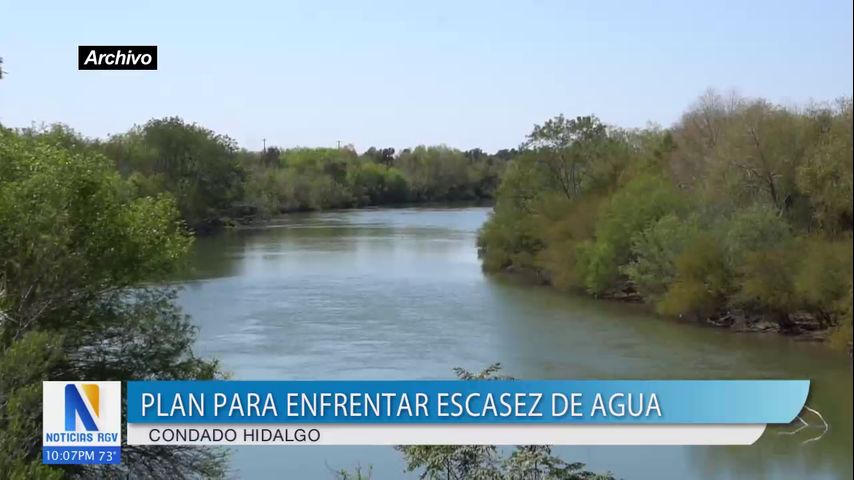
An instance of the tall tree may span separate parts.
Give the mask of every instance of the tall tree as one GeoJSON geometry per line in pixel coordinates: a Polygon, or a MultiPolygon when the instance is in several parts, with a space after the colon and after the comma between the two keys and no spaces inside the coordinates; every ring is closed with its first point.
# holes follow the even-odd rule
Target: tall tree
{"type": "Polygon", "coordinates": [[[532,132],[527,136],[525,147],[539,152],[539,162],[548,174],[549,178],[568,199],[575,199],[581,194],[584,171],[596,155],[596,149],[607,137],[607,127],[594,116],[586,116],[568,119],[561,114],[540,125],[535,125],[532,132]]]}
{"type": "Polygon", "coordinates": [[[169,196],[130,198],[127,183],[119,177],[110,161],[97,153],[68,150],[40,137],[26,137],[0,129],[0,261],[0,478],[55,478],[64,474],[84,478],[128,477],[147,478],[217,476],[223,472],[223,455],[217,450],[189,448],[127,447],[120,466],[42,466],[40,456],[41,385],[43,380],[92,380],[213,379],[217,374],[217,364],[195,357],[192,348],[195,330],[174,302],[174,290],[149,286],[171,273],[192,242],[181,224],[174,202],[169,196]]]}
{"type": "Polygon", "coordinates": [[[235,202],[241,198],[245,173],[238,162],[236,143],[230,138],[195,124],[188,123],[176,117],[153,120],[124,134],[113,137],[105,147],[105,151],[116,161],[120,171],[128,175],[136,171],[142,177],[138,183],[144,195],[164,191],[174,194],[182,215],[192,227],[201,228],[218,223],[228,215],[235,202]]]}

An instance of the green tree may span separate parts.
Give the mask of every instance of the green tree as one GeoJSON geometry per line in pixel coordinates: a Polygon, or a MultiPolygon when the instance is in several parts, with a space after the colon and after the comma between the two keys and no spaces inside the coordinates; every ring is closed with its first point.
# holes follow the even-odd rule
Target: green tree
{"type": "Polygon", "coordinates": [[[726,251],[726,261],[729,268],[735,269],[745,261],[745,256],[750,252],[774,249],[781,247],[792,239],[791,227],[774,209],[763,205],[756,205],[735,212],[730,218],[723,219],[717,227],[726,251]]]}
{"type": "Polygon", "coordinates": [[[478,179],[474,178],[467,159],[461,151],[444,146],[419,146],[414,149],[402,152],[395,161],[395,165],[408,179],[412,199],[416,201],[467,200],[475,199],[475,185],[478,179]]]}
{"type": "Polygon", "coordinates": [[[664,314],[673,315],[695,314],[701,318],[709,318],[725,306],[734,289],[733,282],[733,274],[727,265],[724,251],[719,240],[710,234],[702,233],[691,240],[676,259],[674,279],[657,305],[658,311],[664,314]]]}
{"type": "Polygon", "coordinates": [[[800,306],[794,290],[794,277],[797,265],[793,260],[793,252],[787,248],[776,248],[769,250],[750,251],[746,254],[743,264],[738,267],[739,279],[739,288],[734,298],[736,302],[768,313],[784,331],[792,330],[793,324],[790,318],[790,313],[796,310],[800,306]]]}
{"type": "Polygon", "coordinates": [[[793,280],[794,292],[800,308],[813,312],[824,326],[839,324],[850,311],[850,292],[852,280],[852,246],[851,237],[835,240],[828,240],[824,238],[815,238],[801,239],[791,251],[789,261],[797,265],[793,280]]]}
{"type": "Polygon", "coordinates": [[[710,187],[715,188],[740,202],[747,203],[759,202],[770,206],[782,215],[791,206],[795,195],[795,174],[799,165],[803,160],[806,145],[802,118],[793,112],[762,100],[745,102],[729,120],[715,152],[715,160],[710,171],[710,187]]]}
{"type": "Polygon", "coordinates": [[[146,447],[127,447],[121,466],[42,466],[40,456],[40,410],[41,382],[46,379],[69,380],[210,379],[217,374],[216,364],[197,358],[192,351],[194,328],[176,306],[172,290],[148,286],[151,280],[162,279],[171,272],[190,245],[173,200],[167,196],[134,198],[109,160],[98,154],[68,150],[38,137],[25,137],[0,129],[0,253],[0,478],[56,478],[63,475],[93,478],[131,473],[138,478],[186,477],[196,475],[215,476],[223,472],[222,452],[209,449],[146,447]]]}
{"type": "Polygon", "coordinates": [[[579,246],[578,261],[579,274],[585,288],[594,293],[598,293],[614,285],[619,273],[620,266],[627,264],[632,258],[630,246],[634,236],[640,233],[648,226],[664,216],[682,210],[686,202],[666,179],[653,175],[645,174],[632,179],[610,197],[600,210],[595,232],[595,240],[585,242],[579,246]]]}
{"type": "Polygon", "coordinates": [[[821,327],[842,324],[839,335],[850,338],[850,275],[846,269],[851,248],[842,249],[837,243],[849,245],[852,231],[852,104],[849,97],[830,105],[816,104],[803,109],[708,90],[670,130],[653,126],[638,130],[623,130],[602,124],[594,116],[569,119],[561,115],[534,127],[522,149],[507,167],[497,192],[494,212],[479,232],[478,247],[485,271],[534,272],[533,278],[567,290],[580,287],[593,294],[634,298],[635,291],[663,313],[711,319],[726,314],[733,306],[751,316],[771,316],[787,329],[793,312],[815,317],[821,327]]]}
{"type": "Polygon", "coordinates": [[[568,119],[561,114],[540,125],[535,125],[531,133],[527,136],[525,147],[537,152],[538,165],[546,174],[551,187],[560,191],[569,199],[577,198],[582,192],[582,187],[589,169],[601,152],[602,147],[608,138],[608,129],[596,116],[587,116],[568,119]]]}
{"type": "Polygon", "coordinates": [[[405,202],[408,192],[408,184],[403,174],[395,168],[368,161],[355,163],[350,165],[347,172],[347,185],[352,192],[357,205],[374,205],[405,202]]]}
{"type": "Polygon", "coordinates": [[[822,108],[811,112],[810,116],[818,132],[816,142],[809,148],[804,162],[798,166],[796,181],[798,188],[808,197],[813,209],[813,217],[821,228],[836,233],[852,229],[852,168],[854,152],[852,148],[852,101],[850,97],[838,100],[836,108],[822,108]]]}
{"type": "Polygon", "coordinates": [[[502,464],[502,478],[509,480],[613,480],[613,476],[609,474],[599,474],[584,470],[585,465],[581,463],[568,463],[552,454],[551,447],[540,445],[532,445],[528,446],[518,446],[502,464]]]}
{"type": "Polygon", "coordinates": [[[583,246],[589,244],[594,238],[600,208],[605,199],[599,195],[588,195],[572,202],[558,192],[544,196],[537,210],[535,229],[543,245],[536,255],[536,264],[544,273],[549,282],[558,288],[567,290],[584,288],[583,272],[579,270],[578,262],[584,260],[579,257],[584,253],[583,246]]]}
{"type": "Polygon", "coordinates": [[[234,204],[242,198],[245,173],[238,162],[236,143],[231,139],[196,124],[188,123],[176,117],[148,121],[144,126],[134,128],[128,133],[112,137],[104,147],[105,154],[114,160],[119,171],[128,176],[135,172],[147,177],[154,178],[153,185],[174,196],[183,217],[192,228],[207,228],[222,223],[230,214],[234,204]]]}
{"type": "Polygon", "coordinates": [[[669,214],[651,224],[642,231],[632,236],[631,252],[633,259],[620,269],[628,278],[643,297],[649,301],[655,302],[665,293],[676,277],[676,259],[682,254],[688,243],[700,232],[695,218],[683,219],[674,214],[669,214]]]}
{"type": "Polygon", "coordinates": [[[393,165],[395,156],[395,148],[386,148],[378,149],[375,147],[371,147],[363,153],[363,157],[372,162],[380,164],[390,168],[393,165]]]}

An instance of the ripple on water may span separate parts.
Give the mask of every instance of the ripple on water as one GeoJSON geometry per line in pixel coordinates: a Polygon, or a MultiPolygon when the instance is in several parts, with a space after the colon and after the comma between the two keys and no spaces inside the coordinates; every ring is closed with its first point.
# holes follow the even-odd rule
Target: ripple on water
{"type": "MultiPolygon", "coordinates": [[[[453,366],[476,370],[500,360],[510,375],[528,378],[813,378],[810,405],[822,411],[832,425],[827,438],[803,448],[789,438],[766,434],[754,447],[559,447],[555,451],[568,460],[588,462],[590,468],[633,479],[736,478],[830,479],[852,477],[852,379],[848,360],[821,347],[765,336],[738,335],[653,317],[634,307],[580,298],[482,275],[475,245],[475,233],[489,213],[487,208],[465,209],[381,209],[286,216],[270,228],[238,231],[199,239],[194,247],[194,263],[188,287],[181,294],[181,303],[200,328],[197,350],[220,359],[223,368],[238,379],[330,379],[451,378],[453,366]]],[[[397,452],[385,447],[321,447],[293,449],[237,449],[232,462],[244,477],[330,478],[329,467],[374,466],[374,478],[399,478],[404,466],[397,452]]]]}

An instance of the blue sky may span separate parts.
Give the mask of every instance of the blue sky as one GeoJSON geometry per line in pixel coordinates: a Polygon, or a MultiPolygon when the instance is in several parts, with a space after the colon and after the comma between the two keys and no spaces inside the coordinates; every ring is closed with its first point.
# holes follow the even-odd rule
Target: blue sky
{"type": "Polygon", "coordinates": [[[269,1],[116,1],[56,2],[0,0],[0,51],[8,76],[0,81],[0,124],[25,127],[32,123],[63,121],[90,137],[118,133],[154,117],[177,115],[233,137],[245,148],[260,148],[263,137],[269,146],[334,146],[337,140],[355,145],[360,151],[372,145],[397,147],[441,143],[460,148],[480,147],[490,151],[517,145],[534,124],[559,113],[574,115],[594,113],[608,123],[634,128],[651,121],[668,126],[709,86],[789,104],[852,95],[852,1],[842,1],[544,1],[269,1]],[[158,44],[160,69],[155,72],[77,72],[76,47],[81,44],[158,44]]]}

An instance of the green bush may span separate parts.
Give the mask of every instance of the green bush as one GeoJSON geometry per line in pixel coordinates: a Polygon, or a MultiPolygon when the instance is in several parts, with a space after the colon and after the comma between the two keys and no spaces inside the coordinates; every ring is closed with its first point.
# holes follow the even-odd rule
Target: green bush
{"type": "Polygon", "coordinates": [[[686,247],[686,245],[700,232],[696,219],[683,220],[674,214],[668,214],[632,237],[631,253],[634,259],[620,269],[634,285],[639,293],[648,301],[655,302],[663,295],[676,276],[676,260],[686,247]]]}
{"type": "Polygon", "coordinates": [[[114,136],[100,149],[116,164],[117,170],[128,177],[135,173],[139,176],[155,178],[147,182],[138,178],[137,182],[146,194],[170,193],[175,199],[183,218],[191,227],[205,227],[219,222],[231,214],[231,210],[243,195],[245,173],[238,161],[236,141],[226,136],[221,135],[194,123],[188,123],[177,117],[152,120],[123,134],[114,136]]]}
{"type": "Polygon", "coordinates": [[[685,200],[673,187],[668,180],[656,175],[642,174],[628,182],[605,202],[600,210],[595,232],[595,241],[582,243],[578,248],[578,263],[579,275],[584,286],[592,293],[598,293],[614,284],[620,273],[620,268],[632,259],[631,245],[633,237],[664,216],[685,209],[685,200]]]}
{"type": "Polygon", "coordinates": [[[779,214],[769,207],[757,205],[738,211],[730,218],[726,220],[718,228],[723,230],[723,238],[727,251],[727,260],[730,266],[734,268],[742,264],[749,252],[778,248],[786,244],[792,237],[791,228],[779,214]]]}
{"type": "Polygon", "coordinates": [[[535,256],[543,247],[543,243],[536,233],[535,223],[532,218],[524,216],[517,216],[514,211],[507,209],[496,210],[480,229],[477,241],[478,254],[482,261],[483,269],[488,272],[501,272],[513,267],[520,269],[535,269],[535,256]]]}
{"type": "Polygon", "coordinates": [[[382,203],[404,202],[408,194],[408,185],[404,176],[398,169],[371,162],[358,162],[349,166],[346,179],[347,186],[352,192],[355,205],[376,205],[382,203]]]}
{"type": "Polygon", "coordinates": [[[789,248],[777,248],[769,250],[763,250],[747,252],[744,257],[744,261],[738,268],[739,281],[738,290],[733,299],[736,303],[771,313],[779,323],[781,327],[788,327],[789,321],[788,314],[800,306],[794,291],[794,275],[797,268],[793,250],[789,248]]]}
{"type": "Polygon", "coordinates": [[[724,251],[719,240],[711,235],[702,233],[689,242],[682,253],[676,258],[674,279],[657,305],[658,312],[669,315],[679,315],[693,313],[703,316],[710,316],[725,306],[733,290],[732,281],[732,273],[726,265],[724,251]]]}
{"type": "Polygon", "coordinates": [[[174,290],[152,286],[151,282],[163,281],[174,272],[191,243],[172,197],[167,194],[139,197],[133,194],[134,186],[122,179],[107,158],[92,151],[64,147],[44,138],[22,136],[0,128],[0,334],[0,478],[54,478],[69,470],[85,478],[113,478],[129,476],[127,472],[145,470],[152,477],[216,477],[223,473],[222,451],[190,448],[167,452],[146,446],[123,453],[121,466],[40,466],[39,434],[41,386],[44,379],[71,380],[211,379],[217,376],[217,364],[195,357],[192,348],[196,330],[176,305],[174,290]]]}
{"type": "Polygon", "coordinates": [[[801,241],[790,259],[798,265],[793,280],[794,292],[802,308],[815,313],[824,324],[836,324],[850,311],[849,295],[852,279],[852,244],[850,238],[833,241],[814,238],[801,241]]]}
{"type": "Polygon", "coordinates": [[[574,289],[584,287],[578,275],[578,256],[579,246],[592,239],[595,231],[598,209],[602,201],[601,196],[589,195],[574,201],[568,200],[564,195],[553,193],[542,199],[538,208],[536,229],[543,241],[543,247],[537,254],[536,262],[538,267],[545,272],[550,282],[559,289],[574,289]]]}

